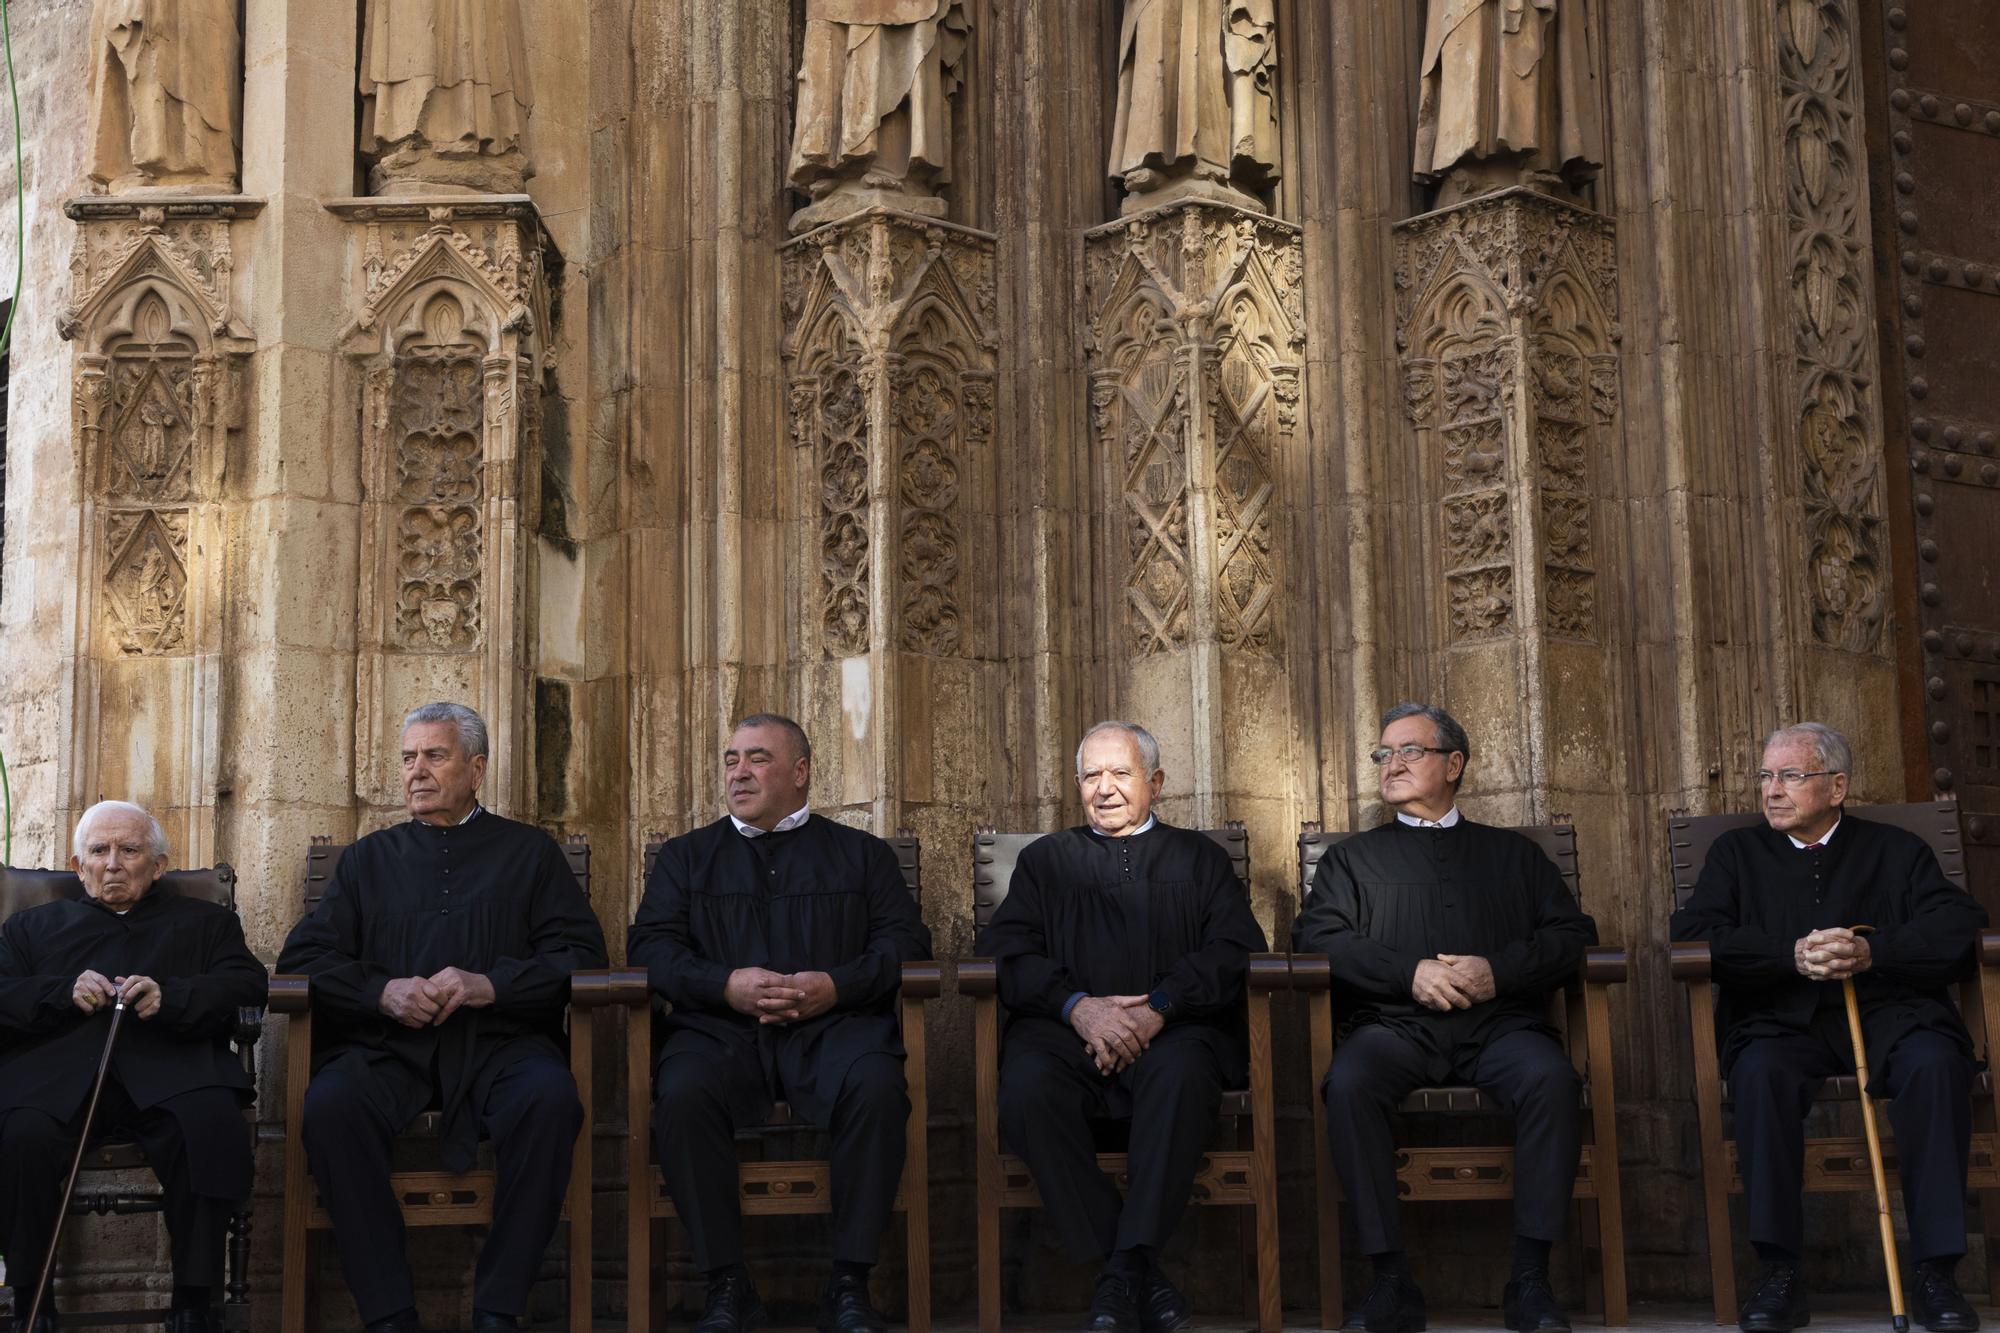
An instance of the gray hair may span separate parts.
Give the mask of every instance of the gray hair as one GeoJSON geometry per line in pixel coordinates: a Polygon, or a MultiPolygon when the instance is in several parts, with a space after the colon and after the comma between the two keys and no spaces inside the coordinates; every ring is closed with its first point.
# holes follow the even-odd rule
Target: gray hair
{"type": "Polygon", "coordinates": [[[1380,727],[1385,730],[1396,721],[1411,717],[1422,717],[1431,722],[1436,730],[1440,748],[1464,754],[1468,766],[1471,756],[1469,739],[1464,728],[1447,710],[1435,705],[1406,701],[1397,704],[1385,711],[1380,722],[1380,727]]]}
{"type": "Polygon", "coordinates": [[[1809,721],[1779,728],[1766,737],[1764,749],[1781,740],[1804,740],[1810,742],[1815,751],[1817,768],[1825,772],[1852,775],[1852,749],[1848,739],[1838,730],[1824,723],[1809,721]]]}
{"type": "Polygon", "coordinates": [[[1148,774],[1160,770],[1160,750],[1157,740],[1142,726],[1134,722],[1118,720],[1105,720],[1095,724],[1085,732],[1077,747],[1075,763],[1077,776],[1081,779],[1083,771],[1082,762],[1084,746],[1096,735],[1115,731],[1128,735],[1137,747],[1144,768],[1148,774]]]}
{"type": "Polygon", "coordinates": [[[786,733],[796,748],[798,757],[810,761],[812,757],[812,747],[806,732],[800,724],[788,716],[774,713],[754,713],[739,720],[732,730],[740,730],[747,727],[775,727],[786,733]]]}
{"type": "Polygon", "coordinates": [[[123,815],[135,817],[143,821],[148,831],[148,849],[155,858],[165,858],[170,852],[169,842],[163,827],[153,815],[141,806],[126,801],[106,800],[92,805],[80,816],[73,832],[72,851],[79,861],[83,858],[86,842],[85,835],[90,825],[101,817],[109,815],[123,815]]]}
{"type": "Polygon", "coordinates": [[[488,727],[478,712],[468,706],[454,702],[441,701],[422,705],[405,715],[399,735],[418,725],[449,724],[456,728],[461,751],[467,759],[489,755],[488,727]]]}

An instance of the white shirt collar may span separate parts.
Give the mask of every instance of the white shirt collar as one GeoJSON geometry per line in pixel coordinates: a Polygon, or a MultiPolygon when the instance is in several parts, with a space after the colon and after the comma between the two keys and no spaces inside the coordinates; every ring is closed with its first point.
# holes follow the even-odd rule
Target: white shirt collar
{"type": "Polygon", "coordinates": [[[1461,819],[1460,811],[1455,805],[1440,819],[1433,821],[1398,811],[1396,817],[1399,822],[1410,827],[1449,828],[1459,823],[1461,819]]]}
{"type": "Polygon", "coordinates": [[[482,812],[482,807],[476,801],[474,806],[464,818],[457,822],[460,827],[469,823],[482,812]]]}
{"type": "Polygon", "coordinates": [[[1116,836],[1137,836],[1148,831],[1156,825],[1157,817],[1150,813],[1143,824],[1129,834],[1113,835],[1102,833],[1093,826],[1085,825],[1094,836],[1107,839],[1116,836]]]}
{"type": "MultiPolygon", "coordinates": [[[[1830,842],[1838,829],[1840,821],[1837,817],[1835,824],[1831,827],[1817,840],[1820,846],[1830,842]]],[[[1795,849],[1804,850],[1813,845],[1793,837],[1788,833],[1787,837],[1795,849]]]]}
{"type": "MultiPolygon", "coordinates": [[[[785,832],[796,828],[806,822],[810,815],[810,809],[807,805],[779,820],[770,832],[785,832]]],[[[767,831],[756,826],[737,819],[732,813],[729,817],[739,833],[745,837],[752,838],[763,836],[767,831]]]]}

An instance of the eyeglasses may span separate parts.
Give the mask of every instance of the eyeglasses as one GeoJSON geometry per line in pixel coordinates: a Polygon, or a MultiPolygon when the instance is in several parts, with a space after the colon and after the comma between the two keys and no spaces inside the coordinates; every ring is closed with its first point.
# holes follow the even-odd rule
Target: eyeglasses
{"type": "Polygon", "coordinates": [[[1411,744],[1393,748],[1381,746],[1370,751],[1367,756],[1373,764],[1379,767],[1387,764],[1391,758],[1399,758],[1406,764],[1416,764],[1427,754],[1449,754],[1455,752],[1449,748],[1428,747],[1411,744]]]}
{"type": "Polygon", "coordinates": [[[1787,789],[1795,788],[1812,778],[1837,774],[1840,770],[1801,771],[1793,769],[1786,769],[1778,771],[1760,770],[1754,775],[1760,788],[1775,779],[1787,789]]]}

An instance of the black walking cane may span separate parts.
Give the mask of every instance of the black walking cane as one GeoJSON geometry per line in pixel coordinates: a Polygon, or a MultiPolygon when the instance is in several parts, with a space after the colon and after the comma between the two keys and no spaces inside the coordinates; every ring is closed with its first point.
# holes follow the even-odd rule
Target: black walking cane
{"type": "Polygon", "coordinates": [[[54,1270],[61,1231],[67,1215],[76,1182],[90,1139],[90,1133],[115,1043],[126,1007],[122,994],[115,1004],[108,1033],[91,1092],[75,1157],[69,1171],[45,1260],[25,1322],[18,1325],[23,1333],[32,1333],[54,1270]]]}
{"type": "MultiPolygon", "coordinates": [[[[1880,1134],[1867,1086],[1870,1078],[1856,990],[1852,974],[1842,978],[1845,1007],[1859,1086],[1859,1094],[1876,1198],[1879,1230],[1891,1300],[1891,1322],[1894,1333],[1908,1333],[1909,1323],[1904,1298],[1880,1134]]],[[[1871,926],[1852,927],[1852,933],[1859,935],[1874,933],[1871,926]]]]}

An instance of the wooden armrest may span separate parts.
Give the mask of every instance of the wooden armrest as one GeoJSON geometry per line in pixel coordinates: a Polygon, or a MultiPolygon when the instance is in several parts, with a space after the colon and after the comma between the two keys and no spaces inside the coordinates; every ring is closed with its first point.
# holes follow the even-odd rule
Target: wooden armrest
{"type": "Polygon", "coordinates": [[[274,1012],[289,1014],[309,1013],[310,989],[310,977],[302,974],[275,974],[269,980],[269,1009],[274,1012]]]}
{"type": "Polygon", "coordinates": [[[1980,938],[1979,955],[1981,964],[1988,967],[2000,967],[2000,930],[1982,931],[1980,938]]]}
{"type": "Polygon", "coordinates": [[[1330,990],[1331,982],[1330,962],[1328,956],[1322,953],[1308,954],[1293,954],[1290,959],[1291,984],[1294,989],[1310,992],[1325,992],[1330,990]]]}
{"type": "Polygon", "coordinates": [[[1629,974],[1629,955],[1622,946],[1602,945],[1589,947],[1578,972],[1585,984],[1617,984],[1627,982],[1629,974]]]}
{"type": "Polygon", "coordinates": [[[1706,982],[1712,978],[1711,945],[1706,941],[1685,941],[1671,943],[1670,972],[1675,979],[1690,982],[1706,982]]]}
{"type": "Polygon", "coordinates": [[[933,960],[903,962],[901,969],[901,996],[906,999],[930,999],[938,997],[942,991],[942,970],[940,964],[933,960]]]}
{"type": "Polygon", "coordinates": [[[647,1003],[649,986],[647,973],[643,969],[623,968],[578,970],[571,975],[571,1005],[583,1008],[615,1006],[641,1007],[647,1003]]]}
{"type": "Polygon", "coordinates": [[[1252,991],[1271,992],[1288,989],[1291,983],[1290,961],[1287,955],[1276,953],[1254,953],[1249,956],[1248,986],[1252,991]]]}
{"type": "Polygon", "coordinates": [[[991,958],[973,957],[960,960],[957,967],[957,990],[962,994],[980,997],[997,995],[997,963],[991,958]]]}

